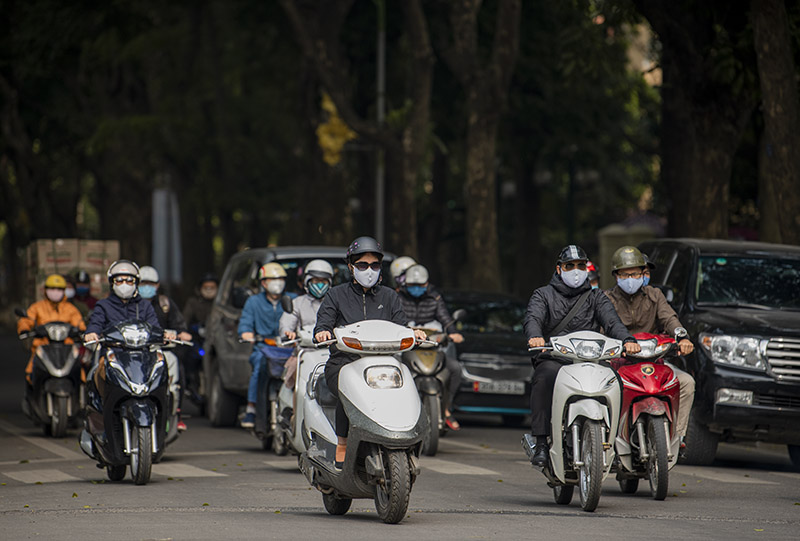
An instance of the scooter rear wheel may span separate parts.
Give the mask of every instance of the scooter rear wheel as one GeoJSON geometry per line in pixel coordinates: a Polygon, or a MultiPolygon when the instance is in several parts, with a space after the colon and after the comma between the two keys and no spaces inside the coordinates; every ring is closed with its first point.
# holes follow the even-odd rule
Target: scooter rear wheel
{"type": "Polygon", "coordinates": [[[595,510],[599,502],[602,486],[603,466],[602,427],[598,421],[586,420],[583,427],[580,454],[583,464],[579,471],[579,491],[582,510],[591,512],[595,510]]]}
{"type": "Polygon", "coordinates": [[[110,465],[106,467],[109,480],[114,481],[122,481],[125,476],[127,467],[125,465],[117,466],[112,466],[110,465]]]}
{"type": "Polygon", "coordinates": [[[352,502],[352,498],[338,498],[332,494],[323,494],[323,502],[326,510],[332,515],[343,515],[350,509],[352,502]]]}
{"type": "Polygon", "coordinates": [[[619,479],[619,485],[622,492],[626,494],[632,494],[636,493],[638,489],[639,479],[637,478],[632,478],[628,479],[619,479]]]}
{"type": "Polygon", "coordinates": [[[554,499],[557,504],[563,505],[567,505],[571,503],[573,497],[574,491],[574,485],[558,485],[553,487],[554,499]]]}
{"type": "Polygon", "coordinates": [[[405,450],[383,450],[382,455],[384,470],[384,478],[376,485],[375,501],[376,509],[380,518],[386,523],[391,524],[399,523],[405,515],[408,508],[411,486],[411,477],[408,458],[405,450]]]}

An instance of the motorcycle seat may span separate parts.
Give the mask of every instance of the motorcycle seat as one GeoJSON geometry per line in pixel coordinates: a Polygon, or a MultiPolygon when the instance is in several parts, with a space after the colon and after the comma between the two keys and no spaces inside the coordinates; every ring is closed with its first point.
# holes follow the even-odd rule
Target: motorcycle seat
{"type": "Polygon", "coordinates": [[[315,389],[317,400],[321,406],[335,407],[337,403],[337,399],[331,391],[327,383],[326,379],[324,375],[317,378],[315,389]]]}

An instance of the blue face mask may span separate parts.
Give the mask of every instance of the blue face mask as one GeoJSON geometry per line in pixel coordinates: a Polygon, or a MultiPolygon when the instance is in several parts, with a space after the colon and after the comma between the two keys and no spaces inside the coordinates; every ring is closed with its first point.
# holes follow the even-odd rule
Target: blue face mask
{"type": "Polygon", "coordinates": [[[308,292],[313,296],[318,299],[322,298],[327,292],[330,286],[328,282],[322,282],[318,283],[308,283],[308,292]]]}
{"type": "Polygon", "coordinates": [[[84,296],[90,293],[90,288],[88,287],[77,286],[76,289],[76,294],[79,296],[84,296]]]}
{"type": "Polygon", "coordinates": [[[411,285],[406,287],[407,292],[413,297],[418,298],[425,294],[426,290],[427,290],[427,286],[415,285],[411,285]]]}
{"type": "Polygon", "coordinates": [[[597,289],[600,287],[597,285],[592,285],[591,288],[593,289],[597,289]]]}
{"type": "Polygon", "coordinates": [[[622,279],[617,277],[617,283],[622,290],[626,293],[630,295],[635,293],[642,287],[643,283],[643,277],[637,278],[639,279],[631,278],[622,279]]]}
{"type": "Polygon", "coordinates": [[[643,286],[648,286],[650,282],[650,277],[649,275],[645,275],[644,277],[643,275],[643,286]]]}
{"type": "Polygon", "coordinates": [[[153,298],[156,294],[157,290],[156,286],[150,285],[139,285],[139,292],[140,296],[146,299],[153,298]]]}

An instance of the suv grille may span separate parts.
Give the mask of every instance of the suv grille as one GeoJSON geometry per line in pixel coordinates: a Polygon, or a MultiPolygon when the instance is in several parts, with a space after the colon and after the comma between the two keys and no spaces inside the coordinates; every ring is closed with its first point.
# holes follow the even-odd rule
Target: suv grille
{"type": "Polygon", "coordinates": [[[766,353],[769,364],[774,375],[781,380],[796,381],[800,381],[800,339],[782,337],[770,339],[767,345],[766,353]]]}
{"type": "Polygon", "coordinates": [[[529,357],[510,356],[504,357],[499,355],[471,353],[466,353],[459,357],[467,376],[496,380],[506,380],[527,381],[532,378],[533,369],[529,357]]]}
{"type": "Polygon", "coordinates": [[[757,405],[764,406],[782,408],[800,409],[800,397],[786,396],[758,395],[756,398],[757,405]]]}

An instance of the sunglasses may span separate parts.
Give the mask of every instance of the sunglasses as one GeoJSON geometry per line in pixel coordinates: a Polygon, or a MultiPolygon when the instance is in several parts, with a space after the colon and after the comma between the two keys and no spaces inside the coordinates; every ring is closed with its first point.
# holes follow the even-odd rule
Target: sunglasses
{"type": "Polygon", "coordinates": [[[133,277],[117,277],[113,279],[113,283],[116,284],[120,284],[124,283],[133,284],[135,283],[135,278],[133,277]]]}
{"type": "Polygon", "coordinates": [[[362,261],[357,262],[352,264],[357,270],[362,271],[366,271],[369,267],[373,270],[377,271],[381,270],[381,262],[377,262],[369,263],[362,261]]]}
{"type": "Polygon", "coordinates": [[[576,264],[572,263],[565,263],[560,266],[565,270],[568,271],[572,270],[577,267],[579,270],[583,270],[583,271],[587,270],[587,264],[585,263],[580,263],[576,264]]]}

